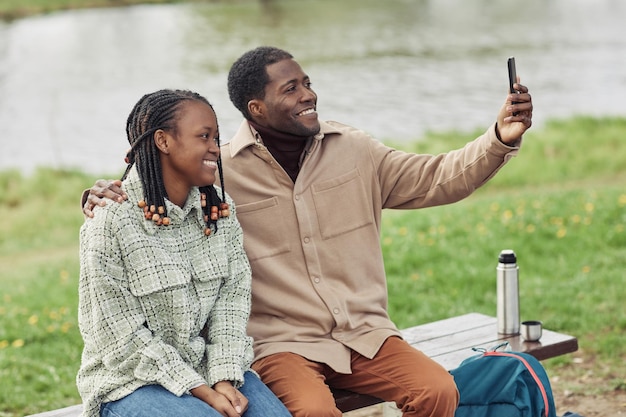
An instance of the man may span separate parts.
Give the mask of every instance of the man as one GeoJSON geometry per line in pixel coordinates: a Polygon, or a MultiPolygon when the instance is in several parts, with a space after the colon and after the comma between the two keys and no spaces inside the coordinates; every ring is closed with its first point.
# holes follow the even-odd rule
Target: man
{"type": "MultiPolygon", "coordinates": [[[[245,248],[253,270],[252,311],[248,331],[255,341],[255,360],[253,367],[294,416],[340,416],[329,387],[351,390],[395,402],[406,416],[453,416],[459,396],[449,372],[403,341],[387,313],[386,277],[379,243],[382,208],[413,209],[451,203],[466,197],[495,174],[518,151],[522,135],[532,124],[532,101],[526,87],[516,83],[517,95],[508,95],[493,126],[462,149],[436,156],[411,154],[390,149],[360,130],[334,122],[320,122],[316,110],[317,99],[308,76],[288,52],[273,47],[260,47],[246,53],[233,64],[228,77],[229,97],[245,118],[232,140],[222,148],[223,168],[245,237],[245,248]]],[[[88,216],[94,204],[104,204],[99,197],[119,197],[117,185],[100,181],[94,187],[84,210],[88,216]]]]}

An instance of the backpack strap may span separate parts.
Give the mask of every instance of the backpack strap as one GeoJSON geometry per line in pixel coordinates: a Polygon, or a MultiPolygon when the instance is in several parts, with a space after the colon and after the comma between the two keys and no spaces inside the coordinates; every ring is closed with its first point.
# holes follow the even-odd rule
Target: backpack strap
{"type": "Polygon", "coordinates": [[[531,365],[527,362],[525,358],[519,355],[512,353],[498,352],[494,351],[490,351],[483,354],[485,356],[505,356],[512,357],[516,358],[521,361],[528,370],[531,375],[535,381],[541,392],[544,403],[545,417],[549,417],[549,404],[546,391],[544,386],[541,380],[531,365]]]}

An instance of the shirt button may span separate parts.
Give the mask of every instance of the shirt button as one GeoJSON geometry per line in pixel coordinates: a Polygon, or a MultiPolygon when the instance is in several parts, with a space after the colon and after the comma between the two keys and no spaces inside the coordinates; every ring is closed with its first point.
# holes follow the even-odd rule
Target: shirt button
{"type": "Polygon", "coordinates": [[[294,198],[295,198],[296,202],[297,201],[301,198],[300,197],[297,193],[294,198]]]}
{"type": "Polygon", "coordinates": [[[308,243],[310,242],[310,238],[309,237],[305,237],[304,239],[304,243],[308,243]]]}
{"type": "Polygon", "coordinates": [[[320,283],[320,281],[321,281],[319,277],[315,277],[314,280],[315,283],[320,283]]]}
{"type": "Polygon", "coordinates": [[[339,314],[340,312],[339,308],[334,308],[333,311],[334,314],[339,314]]]}

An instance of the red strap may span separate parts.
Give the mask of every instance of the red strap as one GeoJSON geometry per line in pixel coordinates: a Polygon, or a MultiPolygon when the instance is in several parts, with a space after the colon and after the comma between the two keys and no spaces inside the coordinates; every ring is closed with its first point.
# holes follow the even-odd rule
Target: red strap
{"type": "Polygon", "coordinates": [[[504,356],[513,357],[519,359],[526,367],[537,384],[541,392],[544,402],[545,413],[545,417],[549,417],[549,405],[546,391],[544,386],[540,379],[530,364],[521,356],[513,353],[499,352],[493,352],[485,352],[483,356],[504,356]]]}

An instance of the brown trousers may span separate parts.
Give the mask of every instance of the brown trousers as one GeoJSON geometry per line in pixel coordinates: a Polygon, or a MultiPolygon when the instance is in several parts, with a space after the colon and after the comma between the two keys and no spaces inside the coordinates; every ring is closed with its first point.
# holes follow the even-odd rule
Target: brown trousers
{"type": "Polygon", "coordinates": [[[387,401],[394,401],[406,417],[453,417],[458,403],[459,397],[453,378],[445,369],[398,337],[389,337],[373,359],[369,359],[353,351],[351,357],[352,374],[339,374],[324,364],[310,361],[293,353],[278,353],[258,360],[252,366],[261,378],[286,406],[294,417],[341,417],[341,412],[336,406],[329,387],[344,389],[359,393],[372,395],[387,401]]]}

